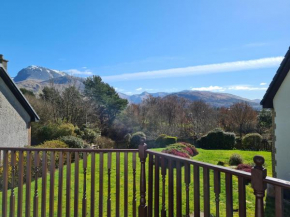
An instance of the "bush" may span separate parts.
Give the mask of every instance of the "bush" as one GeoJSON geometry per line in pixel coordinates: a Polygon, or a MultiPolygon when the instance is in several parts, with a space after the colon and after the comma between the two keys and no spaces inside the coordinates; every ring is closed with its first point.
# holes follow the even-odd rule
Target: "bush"
{"type": "Polygon", "coordinates": [[[109,138],[105,137],[101,136],[103,137],[97,137],[96,141],[95,139],[95,144],[99,146],[99,148],[106,149],[111,149],[115,147],[115,142],[109,138]]]}
{"type": "Polygon", "coordinates": [[[65,136],[58,139],[68,145],[69,148],[84,148],[85,146],[85,142],[81,139],[77,137],[73,136],[65,136]]]}
{"type": "Polygon", "coordinates": [[[75,136],[75,132],[74,134],[75,129],[74,125],[70,123],[60,123],[62,124],[49,123],[49,124],[42,126],[38,129],[37,128],[36,136],[39,141],[42,142],[50,140],[58,139],[59,137],[68,136],[75,136]]]}
{"type": "Polygon", "coordinates": [[[243,163],[243,161],[242,157],[238,154],[234,154],[230,157],[229,161],[229,165],[234,166],[234,165],[238,165],[243,163]]]}
{"type": "Polygon", "coordinates": [[[137,132],[133,134],[131,138],[129,148],[135,149],[138,148],[139,144],[140,146],[141,140],[147,141],[146,140],[146,135],[142,132],[137,132]]]}
{"type": "Polygon", "coordinates": [[[242,140],[242,149],[247,150],[251,150],[260,151],[258,150],[262,149],[262,136],[260,134],[256,133],[250,133],[252,134],[247,134],[242,140]]]}
{"type": "Polygon", "coordinates": [[[218,128],[211,131],[206,135],[202,136],[198,141],[198,144],[200,148],[207,149],[218,149],[231,150],[234,148],[235,144],[235,133],[225,132],[221,129],[218,128]]]}
{"type": "Polygon", "coordinates": [[[165,134],[160,134],[162,135],[159,135],[157,139],[156,138],[155,142],[157,146],[158,147],[163,148],[171,144],[173,144],[177,142],[177,137],[175,137],[169,136],[165,134]]]}
{"type": "Polygon", "coordinates": [[[182,157],[189,158],[198,154],[198,152],[194,146],[188,143],[177,143],[170,145],[165,148],[162,152],[165,153],[174,155],[182,157]]]}
{"type": "Polygon", "coordinates": [[[246,172],[252,173],[251,172],[252,166],[251,165],[243,164],[239,164],[236,169],[239,170],[246,172]]]}

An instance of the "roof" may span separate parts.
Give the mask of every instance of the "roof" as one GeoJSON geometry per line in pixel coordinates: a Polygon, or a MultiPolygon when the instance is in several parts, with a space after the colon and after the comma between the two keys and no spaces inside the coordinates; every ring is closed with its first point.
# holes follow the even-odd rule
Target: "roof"
{"type": "Polygon", "coordinates": [[[31,117],[31,121],[36,122],[40,120],[39,116],[37,114],[19,89],[14,82],[10,77],[6,71],[2,66],[0,63],[0,76],[13,94],[20,103],[30,116],[31,117]]]}
{"type": "Polygon", "coordinates": [[[290,47],[285,56],[285,57],[280,65],[280,66],[277,71],[262,100],[260,104],[264,107],[262,108],[273,108],[273,100],[276,94],[284,80],[288,73],[290,69],[290,47]]]}

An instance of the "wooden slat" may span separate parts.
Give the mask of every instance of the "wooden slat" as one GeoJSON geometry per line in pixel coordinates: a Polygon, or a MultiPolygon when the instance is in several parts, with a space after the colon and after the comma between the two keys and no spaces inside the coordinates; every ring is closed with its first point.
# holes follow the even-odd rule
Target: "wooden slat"
{"type": "Polygon", "coordinates": [[[176,164],[176,216],[178,217],[182,217],[182,185],[181,178],[182,180],[181,169],[181,165],[180,161],[177,161],[176,164]]]}
{"type": "Polygon", "coordinates": [[[275,217],[281,217],[285,216],[283,214],[284,211],[283,202],[284,204],[283,199],[283,189],[281,187],[277,186],[275,186],[275,217]]]}
{"type": "Polygon", "coordinates": [[[168,183],[168,211],[169,217],[173,217],[174,215],[174,176],[173,163],[172,159],[169,159],[168,165],[169,165],[168,183]]]}
{"type": "Polygon", "coordinates": [[[204,215],[206,216],[210,216],[210,182],[209,169],[205,167],[203,169],[203,181],[204,197],[204,215]]]}
{"type": "Polygon", "coordinates": [[[149,155],[149,159],[148,176],[148,216],[153,216],[153,155],[151,154],[149,155]]]}
{"type": "Polygon", "coordinates": [[[165,191],[166,174],[166,160],[163,156],[161,159],[161,166],[162,182],[162,202],[161,217],[166,217],[166,208],[165,193],[166,189],[165,191]]]}
{"type": "Polygon", "coordinates": [[[94,217],[95,215],[95,153],[91,153],[91,217],[94,217]]]}
{"type": "Polygon", "coordinates": [[[190,200],[189,196],[189,192],[190,176],[190,164],[188,163],[185,164],[185,169],[184,173],[185,177],[186,191],[186,217],[189,217],[190,215],[190,205],[189,200],[190,200]]]}
{"type": "Polygon", "coordinates": [[[17,215],[18,217],[22,217],[22,211],[23,205],[22,207],[23,195],[23,182],[24,166],[23,151],[19,151],[19,155],[18,170],[18,202],[17,215]]]}
{"type": "MultiPolygon", "coordinates": [[[[128,203],[128,154],[126,151],[124,154],[124,204],[129,204],[128,203]]],[[[124,216],[127,217],[128,215],[128,206],[126,205],[124,207],[124,216]]]]}
{"type": "Polygon", "coordinates": [[[63,189],[63,154],[61,151],[59,154],[59,172],[58,189],[58,217],[62,217],[62,203],[63,193],[62,195],[63,189]]]}
{"type": "Polygon", "coordinates": [[[154,215],[155,217],[159,217],[159,156],[155,156],[155,174],[154,191],[154,215]]]}
{"type": "Polygon", "coordinates": [[[116,217],[119,217],[120,215],[120,154],[118,151],[116,154],[116,217]]]}
{"type": "Polygon", "coordinates": [[[8,187],[8,166],[9,168],[8,161],[8,151],[4,151],[3,158],[3,171],[2,178],[3,182],[2,199],[2,215],[3,217],[7,217],[8,212],[7,208],[8,192],[7,193],[8,187]]]}
{"type": "Polygon", "coordinates": [[[238,185],[239,201],[239,216],[242,217],[246,217],[246,196],[245,183],[245,179],[242,177],[238,177],[238,185]]]}
{"type": "Polygon", "coordinates": [[[75,175],[74,180],[75,178],[74,188],[75,186],[74,193],[74,217],[78,217],[79,195],[79,191],[78,193],[79,189],[79,153],[76,152],[75,155],[75,175]]]}
{"type": "Polygon", "coordinates": [[[100,153],[99,156],[99,217],[102,217],[103,215],[103,178],[104,180],[103,171],[103,153],[100,153]]]}
{"type": "Polygon", "coordinates": [[[29,151],[27,152],[27,156],[26,173],[26,198],[25,215],[26,217],[30,217],[31,203],[31,152],[29,151]]]}
{"type": "Polygon", "coordinates": [[[219,217],[220,215],[219,206],[220,208],[220,201],[221,185],[220,176],[220,172],[216,170],[214,170],[214,190],[215,194],[216,210],[216,217],[219,217]]]}
{"type": "Polygon", "coordinates": [[[71,153],[69,152],[67,152],[67,165],[66,182],[66,217],[71,217],[71,213],[70,209],[71,209],[70,205],[71,189],[71,153]]]}
{"type": "Polygon", "coordinates": [[[46,197],[47,181],[47,153],[48,152],[44,151],[42,153],[42,191],[41,208],[41,217],[46,217],[46,197]]]}
{"type": "Polygon", "coordinates": [[[83,190],[82,207],[82,217],[86,217],[87,209],[87,180],[87,153],[83,153],[83,175],[84,179],[83,186],[83,190]]]}
{"type": "Polygon", "coordinates": [[[111,217],[111,153],[108,153],[107,165],[108,169],[108,192],[107,207],[107,217],[111,217]]]}
{"type": "Polygon", "coordinates": [[[35,183],[34,196],[33,211],[33,215],[34,217],[38,217],[38,202],[39,204],[38,199],[38,183],[39,167],[39,161],[40,161],[39,157],[39,153],[40,152],[36,151],[34,153],[34,173],[35,183]]]}
{"type": "Polygon", "coordinates": [[[233,198],[232,181],[232,175],[230,173],[226,173],[226,216],[228,217],[232,217],[233,215],[233,198]]]}
{"type": "Polygon", "coordinates": [[[200,170],[198,165],[194,165],[194,216],[196,217],[200,217],[200,170]]]}
{"type": "Polygon", "coordinates": [[[54,187],[55,171],[55,152],[53,151],[49,154],[51,154],[50,171],[50,185],[49,192],[50,190],[49,205],[49,216],[52,217],[54,216],[54,187]]]}
{"type": "Polygon", "coordinates": [[[11,165],[12,171],[11,169],[12,176],[11,187],[10,204],[10,216],[15,216],[15,188],[14,190],[15,186],[15,180],[16,164],[16,151],[12,151],[11,154],[11,165]]]}
{"type": "Polygon", "coordinates": [[[133,153],[133,160],[132,158],[133,164],[133,217],[136,217],[137,208],[136,207],[137,198],[136,195],[136,153],[133,153]]]}

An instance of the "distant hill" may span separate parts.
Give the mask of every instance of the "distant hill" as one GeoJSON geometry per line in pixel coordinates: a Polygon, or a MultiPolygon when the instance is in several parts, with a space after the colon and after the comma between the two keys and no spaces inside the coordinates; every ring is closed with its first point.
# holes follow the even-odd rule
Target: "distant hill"
{"type": "Polygon", "coordinates": [[[19,88],[25,88],[34,92],[34,93],[38,93],[39,92],[46,86],[54,85],[56,87],[60,89],[64,88],[70,85],[74,85],[78,88],[81,89],[85,88],[83,83],[84,79],[82,78],[71,76],[64,72],[59,71],[37,66],[30,66],[26,68],[25,68],[18,72],[17,76],[14,79],[14,80],[19,88]]]}
{"type": "Polygon", "coordinates": [[[205,91],[194,91],[187,90],[183,91],[174,93],[166,93],[162,92],[158,93],[152,93],[144,92],[140,94],[131,95],[127,95],[122,93],[118,93],[120,97],[126,99],[131,103],[137,104],[141,103],[144,99],[148,98],[150,95],[154,97],[159,97],[176,96],[181,97],[187,99],[191,101],[197,101],[201,100],[215,107],[230,107],[233,103],[242,102],[247,102],[254,108],[260,110],[261,108],[260,103],[259,105],[259,100],[251,100],[237,96],[232,94],[224,93],[220,93],[205,91]]]}
{"type": "MultiPolygon", "coordinates": [[[[68,75],[67,73],[38,66],[30,66],[25,68],[18,72],[17,76],[13,79],[20,88],[25,88],[34,92],[35,93],[39,93],[46,86],[52,85],[60,89],[62,89],[70,85],[74,85],[81,90],[84,90],[83,78],[68,75]]],[[[261,108],[259,99],[251,100],[237,96],[232,94],[224,93],[220,93],[205,91],[195,91],[185,90],[180,92],[170,93],[161,92],[153,93],[144,92],[140,94],[128,95],[122,93],[118,93],[121,98],[126,99],[131,103],[139,104],[150,96],[157,97],[165,97],[174,95],[180,97],[182,97],[191,101],[196,101],[201,100],[215,107],[228,107],[237,102],[248,102],[253,108],[261,110],[261,108]]]]}

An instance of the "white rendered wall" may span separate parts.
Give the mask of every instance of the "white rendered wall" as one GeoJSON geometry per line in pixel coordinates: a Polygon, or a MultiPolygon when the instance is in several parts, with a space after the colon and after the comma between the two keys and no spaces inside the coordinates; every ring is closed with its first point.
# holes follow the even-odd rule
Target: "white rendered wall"
{"type": "Polygon", "coordinates": [[[6,85],[0,77],[0,147],[21,147],[29,145],[30,135],[30,117],[28,114],[6,85]]]}
{"type": "Polygon", "coordinates": [[[274,107],[276,114],[275,121],[276,127],[275,131],[276,141],[275,140],[276,153],[275,157],[277,164],[275,170],[277,174],[277,178],[278,178],[290,181],[290,72],[289,72],[279,89],[275,96],[273,101],[274,107]]]}

